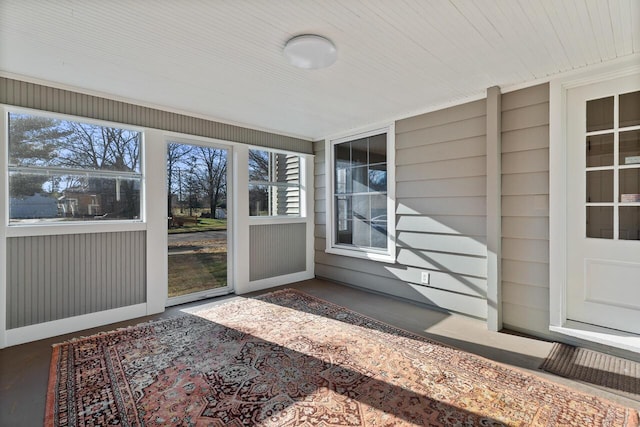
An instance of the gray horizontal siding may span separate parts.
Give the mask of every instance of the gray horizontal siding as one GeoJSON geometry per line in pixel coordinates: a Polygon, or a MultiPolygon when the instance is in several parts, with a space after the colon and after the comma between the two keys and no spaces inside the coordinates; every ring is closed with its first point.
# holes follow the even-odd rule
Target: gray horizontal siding
{"type": "Polygon", "coordinates": [[[325,149],[323,141],[314,143],[316,182],[315,272],[317,276],[424,303],[482,318],[486,317],[486,120],[486,102],[482,100],[396,122],[396,246],[397,260],[393,265],[326,253],[326,202],[325,149]],[[419,284],[422,271],[430,272],[430,285],[419,284]]]}
{"type": "Polygon", "coordinates": [[[7,328],[10,329],[142,303],[146,302],[146,274],[145,247],[146,231],[102,233],[7,238],[7,328]]]}
{"type": "Polygon", "coordinates": [[[503,322],[506,327],[539,335],[548,335],[549,309],[549,121],[549,86],[544,84],[502,95],[502,276],[503,322]]]}
{"type": "Polygon", "coordinates": [[[250,225],[250,280],[257,280],[305,271],[306,267],[306,224],[302,223],[292,224],[250,225]]]}
{"type": "Polygon", "coordinates": [[[311,142],[300,139],[241,127],[204,119],[123,102],[22,81],[0,77],[0,103],[46,111],[157,129],[254,145],[310,154],[312,150],[311,142]]]}

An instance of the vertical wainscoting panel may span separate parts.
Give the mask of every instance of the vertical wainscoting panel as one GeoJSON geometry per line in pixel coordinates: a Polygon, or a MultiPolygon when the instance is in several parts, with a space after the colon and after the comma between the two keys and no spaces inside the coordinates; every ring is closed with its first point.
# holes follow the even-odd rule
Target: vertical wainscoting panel
{"type": "Polygon", "coordinates": [[[306,265],[306,224],[302,223],[292,224],[251,225],[250,230],[250,280],[252,281],[305,271],[306,265]]]}
{"type": "Polygon", "coordinates": [[[142,303],[146,302],[146,290],[145,231],[129,232],[101,233],[43,236],[15,237],[7,238],[7,328],[11,329],[106,310],[142,303]]]}

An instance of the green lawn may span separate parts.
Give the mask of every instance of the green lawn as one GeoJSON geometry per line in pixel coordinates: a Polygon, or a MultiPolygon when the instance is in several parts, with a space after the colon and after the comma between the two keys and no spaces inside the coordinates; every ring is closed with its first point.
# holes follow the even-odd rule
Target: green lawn
{"type": "Polygon", "coordinates": [[[201,291],[211,289],[222,287],[227,285],[227,251],[215,253],[194,252],[175,254],[170,254],[168,258],[169,273],[168,276],[168,289],[169,297],[173,297],[201,291]]]}
{"type": "Polygon", "coordinates": [[[227,219],[222,219],[198,218],[198,224],[187,223],[181,227],[168,228],[168,234],[189,233],[207,231],[219,231],[227,229],[227,219]]]}
{"type": "Polygon", "coordinates": [[[173,242],[169,243],[168,266],[168,287],[169,297],[173,297],[206,290],[227,286],[227,240],[225,236],[221,238],[207,238],[200,240],[192,240],[173,242]]]}

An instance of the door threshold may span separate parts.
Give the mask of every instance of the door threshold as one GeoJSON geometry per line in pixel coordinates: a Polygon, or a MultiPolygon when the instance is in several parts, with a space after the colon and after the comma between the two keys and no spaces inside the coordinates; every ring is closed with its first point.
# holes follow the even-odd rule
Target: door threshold
{"type": "Polygon", "coordinates": [[[637,353],[640,353],[640,335],[630,333],[569,320],[567,320],[563,326],[550,326],[550,331],[592,342],[637,353]]]}

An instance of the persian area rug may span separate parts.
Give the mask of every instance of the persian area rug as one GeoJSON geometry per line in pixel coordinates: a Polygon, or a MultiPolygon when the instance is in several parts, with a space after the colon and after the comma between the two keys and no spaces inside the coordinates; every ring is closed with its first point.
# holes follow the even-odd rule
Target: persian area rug
{"type": "Polygon", "coordinates": [[[540,368],[554,374],[600,386],[606,388],[615,393],[634,399],[640,399],[640,363],[580,347],[576,347],[560,343],[555,343],[549,354],[540,368]]]}
{"type": "Polygon", "coordinates": [[[638,412],[589,395],[580,393],[529,374],[425,339],[298,291],[283,290],[254,299],[236,299],[200,312],[76,340],[54,346],[51,366],[45,423],[49,426],[86,426],[109,425],[138,426],[325,426],[628,426],[638,426],[638,412]]]}

